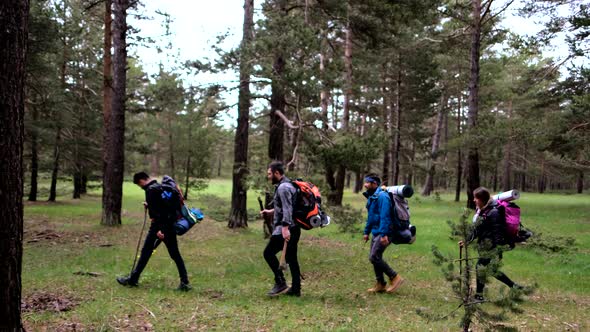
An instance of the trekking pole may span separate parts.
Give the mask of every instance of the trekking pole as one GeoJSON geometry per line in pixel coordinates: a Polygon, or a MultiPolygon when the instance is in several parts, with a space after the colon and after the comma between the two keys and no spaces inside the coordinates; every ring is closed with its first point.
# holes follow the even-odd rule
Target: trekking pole
{"type": "Polygon", "coordinates": [[[132,274],[135,267],[139,250],[139,248],[142,238],[144,229],[146,224],[147,218],[147,208],[145,208],[144,211],[144,219],[143,224],[138,241],[138,242],[135,255],[134,256],[134,260],[133,265],[131,270],[130,275],[132,274]]]}
{"type": "Polygon", "coordinates": [[[462,291],[462,285],[463,281],[462,272],[462,255],[463,247],[464,246],[460,245],[459,259],[460,275],[460,291],[462,291]]]}

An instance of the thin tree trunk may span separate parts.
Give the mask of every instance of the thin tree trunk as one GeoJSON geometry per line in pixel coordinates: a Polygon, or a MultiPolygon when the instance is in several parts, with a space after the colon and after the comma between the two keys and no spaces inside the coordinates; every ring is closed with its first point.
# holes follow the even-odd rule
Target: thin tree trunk
{"type": "Polygon", "coordinates": [[[525,141],[524,145],[522,163],[521,177],[520,180],[521,180],[520,187],[521,191],[525,192],[527,189],[526,184],[527,176],[527,155],[528,145],[525,141]]]}
{"type": "Polygon", "coordinates": [[[0,266],[0,298],[2,303],[0,307],[0,331],[23,331],[23,325],[21,319],[21,300],[22,288],[21,279],[23,246],[23,155],[25,88],[26,74],[25,69],[27,49],[29,6],[29,0],[22,1],[0,1],[0,69],[0,173],[2,177],[0,184],[0,255],[2,262],[0,266]]]}
{"type": "Polygon", "coordinates": [[[232,185],[232,193],[231,210],[228,225],[229,228],[242,228],[248,226],[246,205],[247,199],[247,188],[246,179],[249,173],[248,164],[248,142],[249,120],[250,96],[250,81],[251,65],[249,61],[249,56],[245,50],[249,48],[253,38],[253,18],[254,0],[244,0],[244,12],[243,37],[241,47],[242,51],[240,61],[240,83],[238,101],[238,115],[237,126],[234,145],[234,159],[232,185]]]}
{"type": "MultiPolygon", "coordinates": [[[[456,182],[455,193],[455,201],[458,202],[460,201],[461,186],[461,182],[463,174],[463,168],[462,170],[463,160],[462,151],[461,147],[458,147],[457,154],[456,182]]],[[[458,96],[457,122],[457,136],[461,137],[461,131],[462,109],[462,95],[460,90],[458,96]]]]}
{"type": "Polygon", "coordinates": [[[326,37],[324,30],[320,32],[321,37],[320,46],[320,62],[319,66],[320,74],[320,78],[322,86],[320,93],[320,98],[321,114],[323,126],[324,131],[328,129],[328,109],[330,97],[330,91],[328,87],[327,80],[325,72],[326,52],[324,44],[324,41],[326,37]]]}
{"type": "Polygon", "coordinates": [[[112,102],[112,57],[111,53],[112,43],[112,0],[104,0],[105,6],[104,24],[103,69],[103,132],[102,155],[102,173],[103,177],[102,186],[102,208],[105,209],[104,203],[106,200],[106,193],[105,180],[109,157],[108,153],[109,141],[109,130],[112,102]]]}
{"type": "MultiPolygon", "coordinates": [[[[477,130],[477,123],[479,100],[478,92],[479,94],[480,51],[481,39],[480,41],[481,29],[481,0],[472,0],[472,8],[473,22],[471,28],[471,45],[470,58],[471,66],[469,88],[469,98],[468,103],[469,107],[468,116],[468,126],[469,130],[472,134],[476,134],[477,130]]],[[[480,186],[479,163],[479,155],[477,146],[470,146],[468,151],[467,170],[467,207],[471,209],[475,209],[475,204],[473,200],[473,191],[480,186]]]]}
{"type": "MultiPolygon", "coordinates": [[[[56,135],[54,143],[53,164],[51,179],[50,187],[50,191],[48,201],[55,202],[57,194],[56,185],[57,187],[57,180],[59,168],[59,163],[61,151],[60,149],[61,143],[61,126],[59,123],[56,131],[56,135]]],[[[59,119],[55,121],[60,121],[59,119]]]]}
{"type": "Polygon", "coordinates": [[[187,147],[188,147],[187,154],[187,158],[185,172],[186,175],[185,180],[185,186],[184,199],[188,200],[189,194],[190,179],[191,171],[191,160],[192,150],[191,146],[192,140],[192,120],[189,124],[188,128],[187,147]]]}
{"type": "Polygon", "coordinates": [[[348,131],[350,115],[350,103],[352,96],[352,87],[353,83],[352,70],[352,30],[350,25],[350,21],[349,14],[351,10],[350,3],[347,3],[347,24],[345,32],[344,58],[345,72],[345,83],[344,100],[343,111],[342,124],[342,128],[345,133],[348,131]]]}
{"type": "Polygon", "coordinates": [[[28,201],[37,201],[38,183],[38,130],[37,128],[39,119],[38,118],[39,116],[37,107],[34,106],[32,109],[33,127],[31,131],[31,176],[30,189],[28,197],[28,201]]]}
{"type": "Polygon", "coordinates": [[[437,158],[438,158],[438,153],[443,124],[444,115],[446,110],[447,97],[444,91],[441,97],[439,109],[437,115],[437,120],[435,130],[432,141],[431,155],[431,159],[429,161],[430,165],[422,193],[423,196],[429,196],[433,190],[434,184],[435,167],[437,158]]]}
{"type": "MultiPolygon", "coordinates": [[[[509,130],[508,140],[504,146],[503,152],[504,156],[503,163],[502,189],[503,191],[507,191],[511,190],[511,166],[512,138],[511,140],[512,134],[511,130],[509,130]]],[[[508,116],[509,122],[512,118],[513,110],[513,102],[511,98],[508,103],[508,116]]]]}
{"type": "Polygon", "coordinates": [[[382,178],[383,176],[382,182],[387,185],[389,182],[389,165],[391,160],[392,130],[391,120],[392,116],[391,112],[391,108],[389,104],[387,86],[388,86],[387,77],[387,73],[388,63],[384,63],[382,66],[382,89],[383,106],[382,110],[383,122],[383,128],[384,130],[386,143],[384,145],[383,157],[382,178]]]}
{"type": "Polygon", "coordinates": [[[583,193],[584,185],[584,173],[583,171],[579,171],[577,181],[577,192],[578,194],[582,194],[583,193]]]}
{"type": "Polygon", "coordinates": [[[393,108],[394,112],[393,116],[395,121],[393,131],[392,157],[391,167],[392,167],[391,185],[397,185],[399,180],[401,137],[401,82],[401,58],[398,53],[398,64],[395,84],[394,91],[394,104],[393,108]]]}
{"type": "Polygon", "coordinates": [[[168,154],[169,160],[169,173],[172,178],[175,178],[175,169],[174,148],[174,141],[172,123],[172,112],[174,111],[168,111],[167,117],[168,141],[169,147],[168,151],[169,155],[168,154]]]}
{"type": "Polygon", "coordinates": [[[110,122],[109,126],[108,153],[109,158],[104,180],[106,193],[103,197],[103,212],[101,222],[104,225],[112,226],[121,224],[121,213],[124,167],[125,119],[126,81],[127,51],[126,38],[127,26],[126,17],[127,19],[128,0],[115,0],[113,10],[114,16],[113,41],[114,49],[113,62],[114,66],[113,75],[113,91],[110,122]]]}

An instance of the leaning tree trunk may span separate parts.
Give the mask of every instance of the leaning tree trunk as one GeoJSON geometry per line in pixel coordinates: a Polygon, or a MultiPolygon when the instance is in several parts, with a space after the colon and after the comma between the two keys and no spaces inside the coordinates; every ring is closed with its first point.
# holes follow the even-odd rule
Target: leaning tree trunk
{"type": "Polygon", "coordinates": [[[108,159],[109,159],[107,147],[108,147],[109,131],[111,113],[112,93],[112,58],[111,54],[112,42],[112,0],[105,0],[104,31],[103,64],[103,124],[102,163],[102,172],[103,176],[102,187],[102,208],[105,208],[104,203],[106,199],[105,175],[107,171],[108,159]]]}
{"type": "Polygon", "coordinates": [[[121,224],[121,212],[124,170],[125,114],[127,52],[126,45],[126,39],[127,25],[126,21],[128,4],[128,0],[115,0],[113,9],[114,15],[114,22],[113,37],[114,51],[113,62],[114,66],[113,75],[113,91],[111,111],[111,115],[108,134],[108,142],[107,151],[109,158],[104,180],[106,193],[103,197],[103,211],[101,223],[104,225],[112,226],[121,224]]]}
{"type": "Polygon", "coordinates": [[[37,130],[39,113],[37,107],[34,106],[32,109],[32,119],[33,121],[31,133],[31,170],[30,189],[28,197],[28,201],[37,201],[38,183],[38,128],[37,130]]]}
{"type": "MultiPolygon", "coordinates": [[[[481,41],[480,37],[481,33],[481,0],[472,0],[472,8],[473,22],[471,28],[471,45],[470,58],[471,66],[469,88],[469,98],[468,103],[469,107],[468,114],[468,125],[469,131],[473,134],[477,134],[477,124],[479,97],[478,95],[479,91],[480,53],[481,41]]],[[[480,186],[479,161],[479,154],[476,146],[470,146],[468,151],[467,168],[467,207],[471,209],[475,209],[475,204],[473,200],[473,191],[480,186]]]]}
{"type": "Polygon", "coordinates": [[[25,82],[25,59],[28,34],[29,1],[0,1],[0,74],[0,173],[2,177],[0,184],[0,255],[2,262],[0,269],[0,331],[22,331],[23,327],[21,319],[21,294],[22,290],[21,277],[22,268],[23,214],[23,161],[25,82]]]}
{"type": "Polygon", "coordinates": [[[431,155],[430,165],[423,190],[422,195],[425,196],[429,196],[433,190],[434,184],[435,166],[438,154],[439,147],[443,124],[444,115],[447,102],[447,98],[444,92],[441,98],[441,103],[438,112],[437,116],[437,120],[432,142],[431,155]]]}
{"type": "Polygon", "coordinates": [[[251,66],[249,59],[248,49],[253,39],[253,16],[254,0],[244,0],[244,9],[243,37],[241,46],[240,73],[240,83],[238,101],[238,113],[237,126],[234,144],[234,159],[232,185],[232,193],[231,210],[228,225],[229,228],[242,228],[248,226],[246,205],[247,199],[247,186],[246,181],[249,173],[248,164],[248,142],[249,120],[250,96],[250,78],[251,66]]]}

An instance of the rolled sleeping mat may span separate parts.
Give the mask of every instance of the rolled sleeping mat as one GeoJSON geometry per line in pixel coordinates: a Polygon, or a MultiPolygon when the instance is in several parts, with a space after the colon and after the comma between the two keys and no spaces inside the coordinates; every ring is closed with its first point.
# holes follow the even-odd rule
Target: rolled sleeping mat
{"type": "Polygon", "coordinates": [[[498,194],[494,196],[493,197],[494,200],[499,200],[507,202],[519,199],[520,198],[520,194],[518,190],[514,189],[509,191],[508,191],[498,194]]]}
{"type": "Polygon", "coordinates": [[[396,185],[398,186],[393,186],[387,187],[387,191],[399,196],[403,197],[408,198],[412,197],[414,192],[413,188],[409,185],[396,185]]]}

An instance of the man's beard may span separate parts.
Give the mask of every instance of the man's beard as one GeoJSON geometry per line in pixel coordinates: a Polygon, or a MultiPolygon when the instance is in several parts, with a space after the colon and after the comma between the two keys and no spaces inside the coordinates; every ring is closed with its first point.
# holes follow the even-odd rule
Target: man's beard
{"type": "Polygon", "coordinates": [[[280,181],[280,179],[279,179],[273,175],[271,179],[272,184],[278,184],[280,181]]]}

